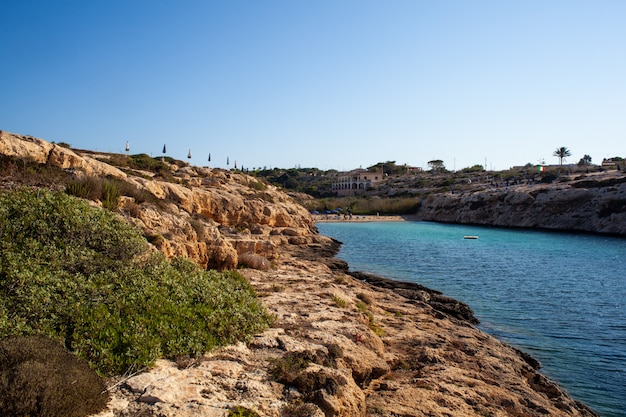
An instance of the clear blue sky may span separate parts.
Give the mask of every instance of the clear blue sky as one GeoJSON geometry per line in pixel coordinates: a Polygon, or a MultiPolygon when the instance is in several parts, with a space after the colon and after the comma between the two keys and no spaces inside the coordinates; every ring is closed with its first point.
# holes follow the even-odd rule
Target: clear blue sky
{"type": "Polygon", "coordinates": [[[541,161],[558,164],[553,150],[564,145],[573,152],[567,163],[575,163],[588,153],[596,164],[606,157],[626,155],[626,0],[520,0],[516,1],[378,0],[222,0],[218,1],[108,0],[0,0],[2,31],[0,38],[0,129],[70,144],[74,147],[123,153],[128,140],[132,152],[160,156],[165,143],[169,156],[185,160],[190,148],[194,165],[206,165],[226,167],[226,159],[246,167],[310,167],[345,170],[389,160],[427,168],[427,161],[441,158],[449,170],[485,163],[494,170],[541,161]]]}

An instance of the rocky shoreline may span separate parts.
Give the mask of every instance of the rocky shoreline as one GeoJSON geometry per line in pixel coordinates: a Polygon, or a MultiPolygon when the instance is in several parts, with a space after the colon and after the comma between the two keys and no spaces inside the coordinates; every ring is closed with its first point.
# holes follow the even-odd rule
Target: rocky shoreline
{"type": "MultiPolygon", "coordinates": [[[[349,273],[329,267],[326,262],[317,262],[285,254],[272,271],[245,269],[240,272],[250,281],[268,309],[277,318],[274,326],[256,337],[250,343],[224,348],[208,354],[192,363],[179,364],[161,359],[154,369],[124,380],[112,390],[113,398],[109,410],[98,416],[225,416],[236,407],[244,407],[263,416],[309,415],[315,416],[445,416],[489,415],[514,416],[595,416],[592,410],[571,398],[557,385],[538,372],[538,363],[530,357],[475,328],[472,317],[457,317],[455,310],[433,303],[439,294],[418,285],[409,285],[358,273],[349,273]],[[300,361],[307,364],[303,367],[288,365],[300,361]]],[[[443,299],[448,302],[458,305],[462,304],[450,299],[443,299]]]]}
{"type": "Polygon", "coordinates": [[[444,296],[441,292],[427,288],[419,284],[394,280],[365,272],[356,271],[346,272],[353,277],[378,288],[389,289],[416,304],[426,303],[436,311],[443,314],[467,323],[474,324],[478,324],[479,320],[475,317],[471,308],[466,304],[452,298],[444,296]]]}
{"type": "MultiPolygon", "coordinates": [[[[36,138],[0,132],[0,155],[60,168],[77,180],[84,177],[115,178],[149,194],[150,199],[121,195],[116,213],[142,230],[154,247],[171,257],[184,256],[207,268],[237,269],[248,279],[274,320],[273,326],[249,342],[222,348],[195,359],[159,360],[154,368],[137,374],[120,376],[108,382],[111,399],[108,408],[97,417],[157,416],[162,417],[224,417],[244,408],[249,416],[460,416],[596,416],[591,409],[568,396],[566,392],[539,372],[537,361],[477,329],[470,307],[419,285],[396,282],[364,273],[350,272],[346,263],[334,257],[341,243],[318,233],[311,215],[283,192],[240,173],[170,164],[172,178],[167,181],[151,172],[129,173],[111,164],[115,157],[86,151],[74,151],[36,138]]],[[[34,185],[17,164],[2,171],[2,187],[27,185],[63,189],[63,183],[49,183],[37,177],[34,185]]]]}

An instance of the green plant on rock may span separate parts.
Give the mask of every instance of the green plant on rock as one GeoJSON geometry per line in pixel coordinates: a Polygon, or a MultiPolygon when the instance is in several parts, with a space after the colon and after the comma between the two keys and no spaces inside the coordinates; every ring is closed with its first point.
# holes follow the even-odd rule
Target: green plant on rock
{"type": "Polygon", "coordinates": [[[343,299],[336,295],[333,295],[332,299],[335,304],[339,307],[344,308],[347,306],[347,302],[343,299]]]}
{"type": "Polygon", "coordinates": [[[356,306],[358,311],[366,315],[368,319],[368,326],[376,335],[380,336],[384,336],[384,331],[381,326],[376,323],[373,313],[369,309],[368,305],[372,302],[371,298],[364,294],[360,294],[357,296],[360,300],[356,302],[356,306]],[[362,300],[368,300],[366,301],[362,300]]]}
{"type": "Polygon", "coordinates": [[[102,191],[101,200],[104,208],[111,210],[117,209],[120,192],[115,183],[110,181],[105,181],[102,186],[102,191]]]}
{"type": "Polygon", "coordinates": [[[258,413],[248,408],[241,406],[237,406],[232,409],[228,412],[228,417],[259,417],[258,413]]]}
{"type": "Polygon", "coordinates": [[[89,192],[85,183],[77,181],[73,181],[66,184],[66,192],[71,195],[83,198],[88,198],[89,192]]]}
{"type": "Polygon", "coordinates": [[[272,320],[266,313],[248,282],[237,272],[204,271],[189,260],[179,259],[169,261],[159,252],[151,252],[140,231],[121,221],[111,212],[89,206],[86,202],[62,193],[24,189],[0,193],[0,249],[3,255],[0,259],[0,338],[15,335],[44,334],[62,342],[69,350],[86,359],[101,373],[107,375],[120,374],[130,369],[136,370],[149,366],[159,357],[197,356],[216,347],[245,340],[268,326],[272,320]]]}
{"type": "Polygon", "coordinates": [[[262,181],[256,180],[251,180],[249,186],[250,184],[250,187],[258,191],[264,191],[267,189],[267,185],[262,181]]]}
{"type": "Polygon", "coordinates": [[[102,194],[102,186],[103,182],[101,178],[91,176],[69,181],[66,185],[66,193],[77,197],[92,200],[94,201],[100,199],[102,194]]]}
{"type": "Polygon", "coordinates": [[[113,178],[104,180],[99,177],[85,177],[69,181],[66,185],[65,190],[67,194],[81,198],[88,199],[93,201],[100,200],[104,208],[112,211],[117,210],[119,199],[122,195],[132,197],[136,202],[140,203],[144,201],[156,201],[157,199],[147,191],[139,189],[128,182],[113,178]]]}

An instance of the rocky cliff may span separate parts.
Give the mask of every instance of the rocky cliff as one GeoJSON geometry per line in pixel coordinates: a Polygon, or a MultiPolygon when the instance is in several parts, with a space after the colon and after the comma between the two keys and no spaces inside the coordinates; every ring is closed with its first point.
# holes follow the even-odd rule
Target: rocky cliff
{"type": "MultiPolygon", "coordinates": [[[[112,165],[112,155],[70,149],[32,137],[0,132],[0,154],[63,169],[69,177],[68,181],[89,177],[113,178],[127,182],[134,192],[120,196],[118,212],[127,219],[140,227],[153,245],[170,257],[181,256],[193,259],[204,267],[215,269],[231,269],[250,262],[267,266],[289,245],[304,245],[329,240],[317,234],[315,224],[307,211],[273,186],[263,183],[243,174],[215,169],[191,167],[186,164],[167,164],[173,175],[167,181],[150,171],[123,170],[112,165]]],[[[4,170],[3,187],[28,183],[29,171],[19,169],[19,163],[12,162],[15,166],[4,170]]]]}
{"type": "Polygon", "coordinates": [[[523,184],[500,188],[492,187],[485,189],[453,193],[451,192],[432,195],[422,200],[417,217],[423,220],[456,223],[507,227],[534,228],[565,231],[601,233],[626,236],[626,175],[619,171],[606,172],[563,177],[559,182],[552,184],[523,184]]]}
{"type": "MultiPolygon", "coordinates": [[[[168,255],[190,257],[205,267],[223,269],[242,266],[241,273],[251,282],[269,312],[277,317],[274,326],[247,343],[220,349],[195,360],[159,361],[154,369],[110,381],[111,403],[102,416],[226,416],[238,409],[241,415],[280,416],[453,416],[483,415],[504,416],[589,416],[596,415],[540,373],[535,360],[476,329],[470,307],[418,285],[398,283],[364,274],[349,274],[345,264],[333,258],[339,243],[318,234],[309,213],[279,190],[243,174],[170,163],[168,177],[113,166],[115,156],[69,149],[35,138],[1,132],[0,154],[11,158],[0,171],[3,187],[13,187],[28,183],[28,170],[19,168],[20,160],[60,168],[72,180],[93,176],[111,178],[128,183],[134,191],[123,194],[116,209],[120,216],[142,228],[148,240],[168,255]]],[[[62,188],[63,179],[57,184],[35,184],[62,188]]]]}

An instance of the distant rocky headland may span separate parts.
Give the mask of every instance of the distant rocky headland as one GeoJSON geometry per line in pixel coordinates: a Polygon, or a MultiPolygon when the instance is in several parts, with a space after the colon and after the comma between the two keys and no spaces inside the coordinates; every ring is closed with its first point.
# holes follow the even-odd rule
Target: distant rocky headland
{"type": "MultiPolygon", "coordinates": [[[[108,209],[140,228],[153,247],[169,256],[188,257],[206,269],[240,269],[275,320],[273,326],[247,343],[221,348],[187,363],[159,360],[153,369],[109,380],[111,400],[99,417],[146,416],[186,417],[197,416],[470,416],[593,416],[597,415],[539,372],[540,365],[533,358],[477,329],[470,307],[430,289],[348,270],[348,265],[334,257],[341,243],[319,234],[310,212],[280,189],[241,172],[196,167],[168,158],[153,165],[146,157],[109,154],[73,149],[28,136],[0,131],[1,188],[36,187],[84,194],[95,205],[108,209]],[[89,179],[113,181],[116,194],[87,194],[89,179]]],[[[626,234],[626,186],[622,176],[577,178],[565,184],[435,195],[422,199],[417,214],[420,219],[513,227],[529,227],[617,234],[626,234]]]]}
{"type": "Polygon", "coordinates": [[[422,200],[416,215],[419,219],[433,221],[503,227],[530,228],[563,231],[598,233],[626,236],[626,175],[619,171],[606,171],[594,173],[569,176],[560,181],[550,184],[543,183],[511,185],[507,187],[485,189],[462,192],[431,195],[422,200]]]}

